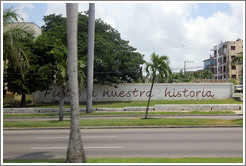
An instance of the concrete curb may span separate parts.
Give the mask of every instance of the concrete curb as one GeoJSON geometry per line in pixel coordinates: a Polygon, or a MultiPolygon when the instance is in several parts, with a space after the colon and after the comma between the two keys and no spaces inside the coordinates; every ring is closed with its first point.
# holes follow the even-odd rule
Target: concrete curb
{"type": "MultiPolygon", "coordinates": [[[[81,127],[81,129],[136,129],[153,128],[243,128],[243,126],[103,126],[101,127],[81,127]]],[[[71,128],[67,127],[61,127],[59,128],[51,127],[49,128],[3,128],[4,131],[11,130],[67,130],[71,128]]]]}
{"type": "MultiPolygon", "coordinates": [[[[160,112],[164,111],[168,112],[179,111],[223,111],[227,110],[236,111],[242,111],[243,109],[243,104],[199,104],[187,105],[179,104],[177,105],[156,105],[153,107],[149,107],[150,112],[151,111],[160,112]]],[[[57,113],[59,112],[59,108],[3,108],[3,113],[57,113]]],[[[131,111],[135,112],[142,111],[146,111],[146,107],[126,107],[122,108],[93,108],[94,111],[105,112],[112,112],[110,111],[117,112],[121,111],[126,112],[131,111]]],[[[64,112],[70,112],[70,108],[66,108],[65,107],[64,112]]],[[[85,112],[85,108],[80,108],[80,112],[85,112]]]]}

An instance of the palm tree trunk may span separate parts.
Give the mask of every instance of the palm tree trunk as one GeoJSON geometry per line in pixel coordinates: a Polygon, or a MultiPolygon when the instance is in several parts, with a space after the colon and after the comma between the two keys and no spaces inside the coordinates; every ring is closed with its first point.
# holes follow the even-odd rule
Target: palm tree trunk
{"type": "Polygon", "coordinates": [[[79,109],[78,87],[78,74],[77,69],[78,65],[77,58],[77,41],[78,19],[78,4],[76,3],[68,3],[66,4],[67,16],[67,35],[68,57],[68,64],[69,80],[70,102],[71,109],[70,110],[71,123],[70,126],[70,136],[68,145],[66,162],[71,163],[81,163],[86,162],[85,154],[84,152],[82,139],[80,130],[79,109]]]}
{"type": "Polygon", "coordinates": [[[63,121],[64,106],[65,96],[65,92],[66,86],[64,85],[62,85],[61,90],[60,102],[59,111],[59,121],[63,121]]]}
{"type": "Polygon", "coordinates": [[[95,26],[95,5],[94,3],[90,3],[89,6],[89,14],[88,31],[88,47],[87,64],[87,100],[86,113],[90,113],[93,111],[92,108],[92,101],[93,83],[93,77],[94,59],[94,44],[95,26]]]}
{"type": "Polygon", "coordinates": [[[4,63],[3,76],[3,90],[4,94],[3,92],[3,97],[5,97],[7,91],[6,88],[6,84],[5,79],[4,79],[6,74],[7,62],[5,61],[7,61],[5,58],[4,63]]]}
{"type": "Polygon", "coordinates": [[[152,82],[150,92],[150,93],[148,101],[146,110],[145,119],[149,118],[148,117],[148,114],[149,106],[152,94],[153,87],[155,80],[155,73],[152,80],[152,82]]]}
{"type": "Polygon", "coordinates": [[[142,69],[142,65],[141,67],[139,67],[140,76],[142,84],[143,83],[145,83],[145,81],[143,77],[142,69]]]}

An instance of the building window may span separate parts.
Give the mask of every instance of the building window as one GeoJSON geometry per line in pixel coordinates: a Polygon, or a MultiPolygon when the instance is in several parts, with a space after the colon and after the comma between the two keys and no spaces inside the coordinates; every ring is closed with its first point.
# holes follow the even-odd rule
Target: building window
{"type": "Polygon", "coordinates": [[[232,65],[231,68],[232,70],[236,70],[236,66],[234,65],[232,65]]]}
{"type": "Polygon", "coordinates": [[[223,58],[223,63],[226,63],[226,57],[223,58]]]}
{"type": "Polygon", "coordinates": [[[231,50],[236,50],[235,46],[231,46],[231,50]]]}
{"type": "Polygon", "coordinates": [[[235,79],[236,79],[236,75],[232,75],[232,78],[235,79]]]}
{"type": "Polygon", "coordinates": [[[232,61],[235,57],[235,55],[232,55],[231,58],[232,61]]]}

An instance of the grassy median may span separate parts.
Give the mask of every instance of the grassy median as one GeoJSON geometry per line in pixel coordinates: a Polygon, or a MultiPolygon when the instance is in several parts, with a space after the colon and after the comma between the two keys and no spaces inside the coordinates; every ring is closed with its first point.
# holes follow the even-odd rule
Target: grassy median
{"type": "MultiPolygon", "coordinates": [[[[237,157],[239,158],[87,158],[87,163],[243,163],[243,158],[237,157]]],[[[11,159],[7,160],[3,160],[3,163],[64,163],[65,161],[65,159],[11,159]]]]}
{"type": "MultiPolygon", "coordinates": [[[[214,119],[195,119],[173,118],[153,118],[145,119],[139,118],[135,118],[133,119],[84,119],[80,121],[81,128],[82,127],[107,126],[121,126],[119,127],[126,126],[197,126],[195,125],[202,126],[242,126],[243,124],[243,120],[241,119],[234,120],[214,119]]],[[[63,121],[53,120],[49,120],[51,121],[4,121],[3,123],[3,127],[6,128],[28,128],[32,127],[36,128],[41,127],[69,127],[71,122],[67,120],[63,121]]]]}

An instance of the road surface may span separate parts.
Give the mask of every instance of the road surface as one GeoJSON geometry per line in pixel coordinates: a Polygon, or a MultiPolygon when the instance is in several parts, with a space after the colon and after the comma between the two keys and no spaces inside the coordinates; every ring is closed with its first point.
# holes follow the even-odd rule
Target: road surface
{"type": "MultiPolygon", "coordinates": [[[[123,158],[132,157],[174,158],[193,157],[243,157],[243,128],[170,128],[155,129],[82,129],[82,135],[86,156],[89,158],[112,157],[119,157],[123,158]]],[[[44,159],[65,158],[68,141],[69,130],[3,130],[3,159],[23,159],[40,158],[44,159]]]]}

